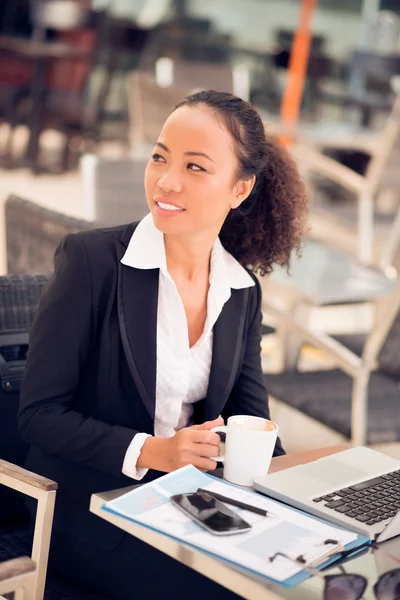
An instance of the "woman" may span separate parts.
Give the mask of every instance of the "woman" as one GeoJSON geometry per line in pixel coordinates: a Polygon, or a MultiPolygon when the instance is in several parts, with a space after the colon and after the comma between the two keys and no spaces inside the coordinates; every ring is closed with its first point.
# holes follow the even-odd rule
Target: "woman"
{"type": "MultiPolygon", "coordinates": [[[[298,248],[305,219],[306,197],[295,167],[284,150],[266,136],[259,115],[249,104],[229,94],[207,91],[189,96],[174,110],[163,127],[146,170],[145,188],[150,214],[138,224],[69,235],[61,243],[55,255],[55,273],[44,292],[31,334],[31,343],[21,395],[20,432],[32,446],[26,467],[59,482],[50,559],[53,567],[102,594],[115,598],[152,598],[166,592],[176,598],[202,598],[208,593],[232,599],[236,596],[88,512],[90,494],[146,481],[190,463],[202,470],[215,469],[219,438],[211,429],[234,413],[270,417],[260,358],[261,296],[259,282],[246,265],[266,275],[275,263],[287,265],[292,248],[298,248]]],[[[278,439],[275,455],[285,453],[278,439]]]]}

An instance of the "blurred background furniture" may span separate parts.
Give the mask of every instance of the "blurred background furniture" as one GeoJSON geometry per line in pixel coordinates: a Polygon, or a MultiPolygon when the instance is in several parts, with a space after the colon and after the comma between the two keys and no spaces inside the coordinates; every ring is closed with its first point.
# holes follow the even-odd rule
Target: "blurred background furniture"
{"type": "Polygon", "coordinates": [[[50,210],[30,201],[12,195],[7,198],[5,204],[5,219],[7,270],[10,274],[52,272],[54,267],[54,253],[61,239],[68,234],[103,227],[126,224],[142,219],[148,212],[143,187],[143,175],[146,164],[142,161],[123,160],[125,161],[104,160],[88,155],[82,162],[82,170],[85,193],[87,220],[72,217],[54,210],[50,210]]]}
{"type": "Polygon", "coordinates": [[[129,108],[131,151],[132,158],[150,157],[150,153],[166,119],[178,103],[190,92],[189,88],[183,89],[173,86],[161,87],[152,76],[147,73],[139,71],[135,71],[130,74],[128,81],[129,91],[129,108]]]}
{"type": "Polygon", "coordinates": [[[229,65],[217,63],[208,63],[196,61],[191,62],[180,60],[175,60],[165,57],[160,57],[157,61],[155,67],[155,77],[157,84],[163,87],[167,87],[171,85],[178,88],[190,90],[207,89],[211,89],[233,93],[233,72],[229,65]]]}
{"type": "MultiPolygon", "coordinates": [[[[343,66],[336,66],[330,74],[336,82],[336,91],[325,90],[321,84],[315,103],[318,107],[311,119],[302,119],[295,124],[294,130],[286,132],[283,125],[277,117],[262,110],[265,122],[277,133],[289,133],[293,139],[325,149],[341,149],[366,151],[373,150],[374,139],[379,131],[379,125],[393,106],[392,98],[393,92],[391,81],[400,75],[400,58],[397,54],[383,55],[372,50],[356,49],[351,54],[347,63],[343,66]],[[334,120],[324,114],[325,108],[332,105],[340,109],[341,117],[334,120]]],[[[312,64],[312,52],[310,58],[310,68],[312,64]]]]}
{"type": "Polygon", "coordinates": [[[68,4],[77,8],[71,15],[65,14],[52,4],[66,4],[67,0],[60,0],[54,3],[44,2],[35,13],[36,37],[24,39],[2,36],[0,40],[0,51],[6,56],[32,63],[32,79],[29,92],[24,94],[14,105],[8,116],[10,131],[6,148],[6,164],[12,164],[12,145],[14,128],[21,123],[27,123],[30,132],[26,155],[26,159],[35,173],[39,168],[39,135],[47,128],[57,129],[65,135],[66,139],[61,159],[61,169],[65,170],[68,166],[71,139],[75,137],[88,138],[95,144],[101,123],[102,111],[109,87],[111,70],[107,68],[95,99],[89,106],[87,96],[89,77],[98,60],[100,49],[106,42],[107,26],[105,13],[96,13],[88,11],[83,5],[73,1],[68,4]],[[52,34],[51,39],[45,39],[45,33],[50,27],[52,34]]]}
{"type": "Polygon", "coordinates": [[[269,373],[265,375],[266,385],[271,397],[292,407],[336,431],[356,445],[400,441],[400,413],[399,409],[400,395],[400,286],[399,282],[391,295],[376,302],[375,322],[371,331],[368,335],[360,356],[333,338],[325,334],[311,329],[304,325],[302,320],[268,305],[264,299],[263,311],[273,317],[279,325],[301,337],[303,343],[307,343],[321,350],[337,368],[303,371],[299,371],[293,363],[280,373],[269,373]]]}
{"type": "MultiPolygon", "coordinates": [[[[326,44],[327,40],[325,36],[315,34],[311,36],[310,49],[305,77],[304,90],[302,101],[303,109],[312,120],[316,120],[320,111],[321,99],[321,83],[325,78],[330,77],[335,73],[336,66],[326,49],[326,44]]],[[[272,62],[277,69],[282,69],[287,70],[292,56],[293,42],[295,33],[294,30],[280,28],[275,31],[275,38],[271,58],[272,62]]]]}
{"type": "Polygon", "coordinates": [[[351,55],[347,69],[348,86],[346,91],[340,95],[326,92],[321,94],[321,101],[342,107],[345,115],[348,108],[353,109],[348,114],[349,120],[356,121],[364,127],[371,127],[373,118],[380,112],[388,112],[391,108],[390,96],[391,92],[390,81],[392,77],[400,74],[400,57],[396,54],[383,54],[373,50],[356,49],[351,55]]]}
{"type": "Polygon", "coordinates": [[[175,60],[184,60],[189,62],[204,61],[208,63],[228,63],[233,49],[231,36],[215,27],[211,19],[206,17],[191,14],[184,2],[178,0],[170,4],[168,13],[152,29],[144,52],[141,58],[139,69],[151,72],[157,59],[161,56],[165,56],[175,60]]]}
{"type": "MultiPolygon", "coordinates": [[[[315,214],[313,231],[322,231],[322,227],[318,227],[315,221],[320,212],[322,221],[326,224],[337,212],[337,219],[346,224],[346,220],[351,229],[357,228],[357,255],[360,261],[367,264],[374,262],[374,241],[375,205],[378,192],[389,189],[396,189],[400,183],[400,177],[396,165],[399,155],[397,151],[400,127],[400,96],[397,97],[384,127],[376,141],[369,161],[364,174],[360,174],[320,151],[310,145],[299,144],[292,150],[298,159],[299,166],[304,171],[311,193],[315,193],[318,183],[315,176],[320,179],[326,179],[336,184],[347,192],[350,199],[355,197],[357,202],[356,211],[348,209],[349,201],[330,203],[326,206],[319,205],[314,201],[311,207],[311,222],[315,214]],[[349,212],[353,217],[349,223],[349,212]]],[[[326,227],[322,235],[326,239],[326,227]]]]}
{"type": "MultiPolygon", "coordinates": [[[[360,264],[350,256],[333,247],[314,240],[306,240],[303,245],[302,254],[299,259],[293,252],[289,274],[284,268],[277,266],[268,278],[260,278],[265,304],[265,316],[268,316],[270,304],[280,309],[283,305],[285,310],[305,326],[311,323],[314,309],[335,307],[353,316],[353,326],[356,333],[347,334],[340,330],[340,322],[335,324],[335,338],[345,342],[353,350],[358,350],[365,342],[365,330],[360,323],[356,326],[360,305],[369,304],[392,294],[397,284],[397,280],[386,275],[382,270],[360,264]]],[[[280,369],[293,369],[297,363],[302,345],[301,337],[278,321],[275,325],[276,329],[280,369]]],[[[400,244],[400,235],[397,241],[400,244]]]]}
{"type": "Polygon", "coordinates": [[[194,61],[190,62],[183,60],[173,60],[167,57],[161,57],[156,61],[155,70],[155,78],[158,84],[163,87],[167,87],[171,85],[175,87],[191,91],[208,90],[208,89],[232,93],[248,101],[250,97],[250,81],[248,69],[243,65],[233,65],[221,63],[209,63],[202,61],[194,61]]]}
{"type": "Polygon", "coordinates": [[[144,176],[148,159],[108,159],[99,157],[93,154],[87,154],[82,157],[80,165],[84,194],[85,215],[87,220],[96,222],[108,226],[119,225],[141,220],[149,211],[145,196],[144,185],[144,176]]]}
{"type": "Polygon", "coordinates": [[[18,198],[13,195],[6,199],[5,208],[6,238],[7,267],[8,273],[45,273],[52,272],[54,268],[54,253],[61,239],[69,233],[73,233],[94,228],[97,224],[68,216],[61,213],[44,208],[32,202],[18,198]]]}
{"type": "Polygon", "coordinates": [[[19,102],[20,98],[24,97],[28,92],[33,71],[31,63],[18,56],[8,56],[6,60],[2,51],[1,53],[1,40],[0,42],[0,122],[7,123],[15,104],[19,102]]]}

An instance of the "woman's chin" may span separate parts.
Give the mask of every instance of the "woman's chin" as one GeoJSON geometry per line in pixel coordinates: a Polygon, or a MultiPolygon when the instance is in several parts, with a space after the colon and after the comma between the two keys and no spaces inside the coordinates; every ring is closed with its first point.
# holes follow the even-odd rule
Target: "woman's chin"
{"type": "Polygon", "coordinates": [[[182,223],[185,211],[182,213],[173,214],[172,216],[161,214],[157,208],[156,208],[151,211],[155,227],[164,233],[173,233],[180,234],[184,233],[188,228],[186,223],[182,223]]]}

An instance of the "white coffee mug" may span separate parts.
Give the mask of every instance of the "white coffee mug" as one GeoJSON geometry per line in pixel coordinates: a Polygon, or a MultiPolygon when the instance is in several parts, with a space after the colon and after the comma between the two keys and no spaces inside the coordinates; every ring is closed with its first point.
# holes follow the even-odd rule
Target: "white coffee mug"
{"type": "Polygon", "coordinates": [[[233,483],[245,486],[252,486],[254,478],[267,474],[269,468],[278,434],[278,426],[270,420],[259,417],[243,415],[236,415],[229,418],[226,426],[214,427],[212,431],[226,433],[225,445],[221,441],[220,450],[220,456],[213,458],[224,463],[224,478],[233,483]]]}

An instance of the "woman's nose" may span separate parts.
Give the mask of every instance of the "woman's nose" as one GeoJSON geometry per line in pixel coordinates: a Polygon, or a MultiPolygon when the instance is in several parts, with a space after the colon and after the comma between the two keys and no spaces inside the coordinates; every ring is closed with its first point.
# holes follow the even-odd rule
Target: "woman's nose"
{"type": "Polygon", "coordinates": [[[182,189],[182,184],[179,175],[175,172],[170,171],[164,173],[162,177],[158,180],[158,185],[162,191],[166,192],[180,192],[182,189]]]}

